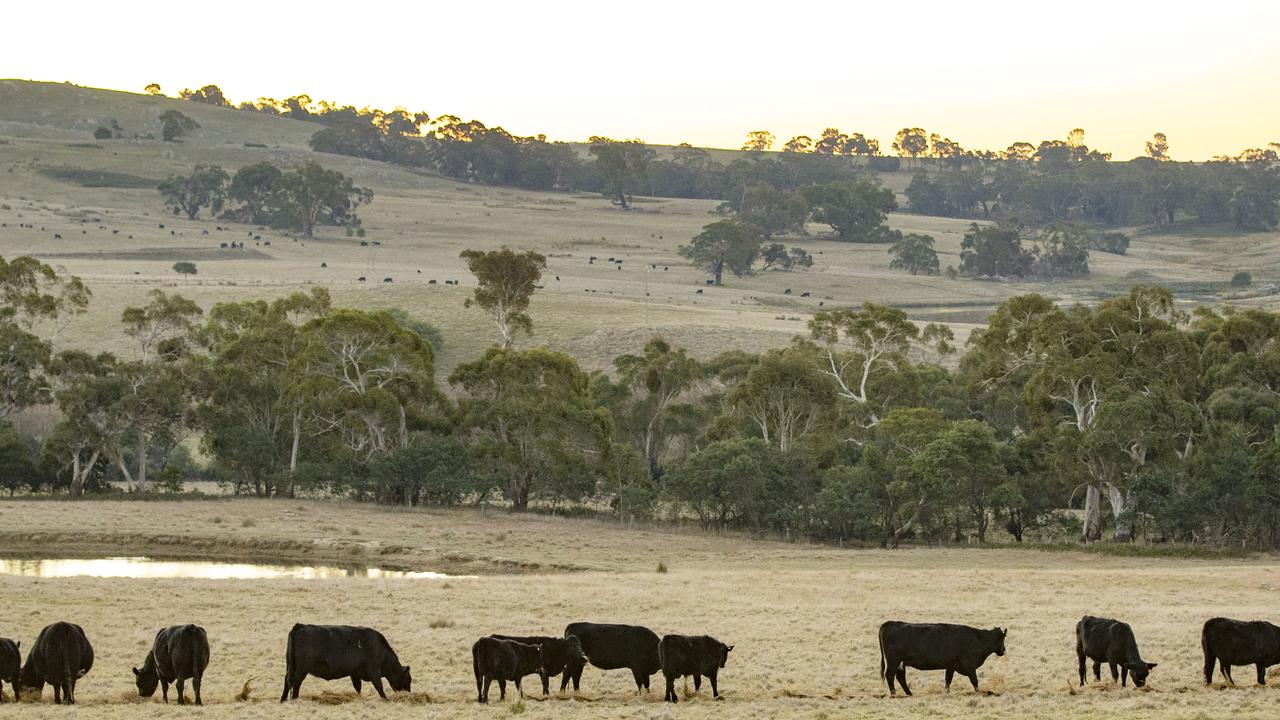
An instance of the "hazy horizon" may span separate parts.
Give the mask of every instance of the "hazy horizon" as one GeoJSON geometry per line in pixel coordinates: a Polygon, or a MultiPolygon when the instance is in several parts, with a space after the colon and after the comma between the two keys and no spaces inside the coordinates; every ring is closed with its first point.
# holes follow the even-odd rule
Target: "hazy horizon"
{"type": "Polygon", "coordinates": [[[1278,141],[1280,50],[1270,39],[1280,22],[1280,7],[1258,2],[1219,3],[1211,16],[1180,8],[1148,8],[1089,2],[1073,4],[1069,11],[985,1],[958,18],[944,4],[922,3],[912,15],[894,7],[849,9],[833,3],[812,3],[767,14],[749,12],[736,5],[688,6],[659,2],[642,15],[566,1],[537,12],[526,6],[480,16],[459,6],[423,8],[398,2],[372,13],[299,15],[284,8],[235,1],[195,26],[176,27],[158,3],[144,2],[137,13],[80,18],[64,6],[16,7],[17,27],[60,28],[59,51],[49,53],[47,32],[19,33],[0,48],[0,72],[10,76],[136,92],[156,81],[167,95],[216,83],[234,102],[300,94],[355,105],[457,115],[522,134],[576,142],[597,134],[657,143],[737,148],[750,130],[769,129],[781,143],[793,135],[817,136],[825,126],[878,138],[886,154],[898,128],[919,126],[975,149],[1003,149],[1013,142],[1065,138],[1070,128],[1083,127],[1087,143],[1122,160],[1140,155],[1154,132],[1165,132],[1176,160],[1200,160],[1278,141]]]}

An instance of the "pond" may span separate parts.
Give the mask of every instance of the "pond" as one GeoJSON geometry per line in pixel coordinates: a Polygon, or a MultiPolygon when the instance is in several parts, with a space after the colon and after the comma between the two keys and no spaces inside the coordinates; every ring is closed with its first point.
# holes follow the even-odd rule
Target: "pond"
{"type": "Polygon", "coordinates": [[[467,577],[429,571],[408,571],[366,566],[301,565],[152,559],[147,557],[110,557],[93,559],[0,559],[0,574],[42,578],[87,577],[114,578],[275,579],[297,579],[318,580],[347,578],[448,579],[467,577]]]}

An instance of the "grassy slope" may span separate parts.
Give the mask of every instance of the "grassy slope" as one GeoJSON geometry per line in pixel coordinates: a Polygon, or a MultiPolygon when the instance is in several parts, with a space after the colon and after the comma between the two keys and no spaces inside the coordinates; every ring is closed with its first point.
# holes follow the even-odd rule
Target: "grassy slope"
{"type": "MultiPolygon", "coordinates": [[[[80,714],[87,718],[150,718],[173,713],[156,704],[135,705],[129,666],[139,664],[156,628],[173,622],[198,621],[211,632],[213,660],[205,682],[206,716],[347,717],[354,699],[346,682],[306,681],[303,709],[276,706],[285,634],[294,621],[367,623],[384,631],[415,675],[415,695],[376,709],[380,717],[421,717],[429,698],[433,717],[491,717],[506,710],[475,706],[468,649],[475,637],[494,631],[557,633],[571,620],[637,622],[662,632],[708,632],[737,646],[721,679],[724,703],[701,696],[678,709],[681,716],[732,718],[799,717],[1054,717],[1107,718],[1272,717],[1276,691],[1270,688],[1204,689],[1200,683],[1199,625],[1214,614],[1269,617],[1280,572],[1271,559],[1214,562],[996,550],[853,551],[698,535],[631,531],[595,523],[540,517],[480,516],[476,513],[387,510],[309,501],[233,501],[229,502],[117,503],[0,502],[0,541],[7,543],[33,529],[51,533],[113,533],[122,540],[121,552],[168,552],[192,539],[217,537],[259,542],[330,543],[334,538],[549,563],[569,561],[595,570],[434,581],[377,580],[261,581],[34,579],[0,576],[0,594],[8,605],[0,632],[29,644],[41,625],[62,618],[83,623],[95,644],[98,662],[79,687],[80,714]],[[877,680],[876,625],[887,618],[953,621],[1010,627],[1007,656],[988,660],[979,677],[991,696],[974,696],[962,679],[950,695],[943,694],[941,673],[911,672],[916,698],[890,701],[877,680]],[[1072,627],[1084,613],[1115,615],[1133,622],[1147,660],[1160,662],[1147,691],[1100,686],[1069,691],[1075,671],[1072,627]],[[256,678],[252,708],[231,704],[232,697],[248,677],[256,678]],[[137,538],[166,533],[164,544],[139,544],[137,538]],[[667,575],[653,572],[659,559],[671,566],[667,575]]],[[[532,717],[630,718],[662,715],[658,694],[635,698],[628,673],[586,670],[581,701],[527,702],[532,717]]],[[[0,717],[62,717],[51,707],[0,707],[0,717]]]]}
{"type": "MultiPolygon", "coordinates": [[[[921,318],[951,322],[961,337],[997,302],[1016,293],[1038,290],[1059,298],[1088,300],[1125,289],[1135,281],[1176,283],[1192,290],[1246,268],[1260,281],[1276,276],[1280,233],[1225,238],[1212,230],[1138,236],[1128,257],[1094,254],[1095,275],[1084,281],[1042,285],[921,278],[890,271],[885,247],[838,244],[817,239],[824,229],[812,226],[810,238],[794,242],[816,255],[813,270],[728,279],[726,288],[703,288],[704,274],[682,264],[675,250],[714,217],[710,201],[652,200],[623,213],[599,197],[474,186],[358,159],[311,153],[305,144],[315,125],[176,100],[50,84],[0,80],[0,256],[31,252],[86,278],[96,294],[93,309],[64,335],[69,345],[126,350],[117,326],[120,310],[158,286],[189,295],[207,307],[216,301],[275,296],[317,284],[329,287],[339,303],[368,307],[401,307],[440,326],[447,342],[439,364],[442,374],[495,340],[496,332],[480,312],[461,309],[470,278],[457,257],[461,249],[509,246],[537,249],[550,257],[545,286],[532,304],[537,336],[531,341],[575,353],[589,368],[603,368],[618,353],[638,349],[648,335],[661,332],[705,357],[730,348],[755,350],[787,343],[822,302],[827,308],[871,301],[901,304],[921,318]],[[266,159],[287,166],[310,156],[375,189],[376,199],[363,213],[374,246],[364,247],[328,228],[307,244],[276,233],[263,234],[273,245],[254,247],[251,227],[232,225],[220,234],[209,219],[190,222],[165,215],[154,190],[87,188],[40,174],[41,167],[87,168],[157,178],[207,162],[232,168],[266,159]],[[115,117],[129,134],[159,131],[155,117],[172,106],[196,118],[203,127],[182,144],[143,140],[91,141],[92,128],[115,117]],[[177,260],[196,260],[201,274],[190,283],[177,279],[169,267],[177,260]],[[218,250],[219,241],[249,240],[247,252],[218,250]],[[587,264],[588,256],[625,258],[621,271],[607,262],[587,264]],[[427,286],[429,280],[459,279],[460,287],[427,286]]],[[[966,221],[896,214],[890,224],[905,230],[936,236],[943,266],[956,264],[966,221]]],[[[905,172],[886,178],[895,187],[906,184],[905,172]]]]}

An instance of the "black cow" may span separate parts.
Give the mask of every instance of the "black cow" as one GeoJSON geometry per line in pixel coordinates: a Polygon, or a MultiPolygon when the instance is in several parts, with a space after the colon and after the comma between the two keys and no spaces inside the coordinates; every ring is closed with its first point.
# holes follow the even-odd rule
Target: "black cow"
{"type": "Polygon", "coordinates": [[[542,668],[542,646],[521,643],[516,641],[489,636],[478,639],[472,646],[473,667],[477,688],[477,702],[487,703],[492,682],[496,679],[500,688],[500,699],[505,699],[506,681],[513,681],[519,694],[523,697],[521,683],[523,678],[529,674],[540,673],[542,668]]]}
{"type": "Polygon", "coordinates": [[[1131,673],[1136,687],[1144,687],[1150,670],[1158,663],[1147,663],[1141,658],[1132,628],[1126,623],[1107,618],[1084,616],[1076,625],[1076,647],[1080,680],[1080,686],[1084,686],[1086,678],[1086,658],[1092,660],[1095,679],[1101,680],[1101,663],[1108,663],[1113,680],[1119,679],[1123,687],[1131,673]]]}
{"type": "Polygon", "coordinates": [[[360,694],[363,681],[370,681],[381,698],[387,699],[381,680],[386,677],[392,690],[407,692],[412,688],[410,667],[401,665],[395,652],[381,633],[367,627],[295,624],[289,633],[286,655],[286,672],[281,702],[298,698],[301,683],[308,674],[327,680],[350,677],[355,691],[360,694]]]}
{"type": "Polygon", "coordinates": [[[879,632],[881,656],[881,673],[888,685],[891,695],[896,695],[895,678],[909,697],[912,693],[906,681],[905,670],[907,666],[921,670],[944,670],[947,691],[956,672],[968,677],[976,692],[978,688],[977,670],[991,654],[1004,655],[1007,629],[997,628],[986,630],[962,625],[935,623],[923,624],[888,621],[881,625],[879,632]]]}
{"type": "Polygon", "coordinates": [[[1211,684],[1215,664],[1219,664],[1223,676],[1234,686],[1234,681],[1231,676],[1231,665],[1256,665],[1258,684],[1265,684],[1265,673],[1268,666],[1280,664],[1280,627],[1267,621],[1242,621],[1218,617],[1205,621],[1202,632],[1202,647],[1205,659],[1204,668],[1205,684],[1211,684]]]}
{"type": "Polygon", "coordinates": [[[544,695],[549,695],[549,678],[562,673],[579,675],[587,662],[587,658],[577,637],[567,637],[557,638],[546,636],[511,636],[496,634],[489,636],[497,639],[514,641],[528,645],[540,645],[542,649],[542,664],[538,671],[544,695]]]}
{"type": "Polygon", "coordinates": [[[202,705],[201,688],[202,678],[209,661],[210,649],[206,632],[202,627],[192,624],[170,626],[158,632],[153,643],[153,647],[146,657],[142,668],[132,668],[140,697],[151,698],[160,684],[164,701],[168,703],[169,684],[176,682],[178,704],[186,704],[184,682],[191,678],[196,705],[202,705]]]}
{"type": "MultiPolygon", "coordinates": [[[[590,664],[605,670],[626,668],[631,670],[638,690],[648,691],[650,687],[650,676],[659,671],[661,665],[659,659],[659,638],[653,631],[645,627],[616,624],[582,623],[572,623],[565,628],[565,637],[577,637],[590,664]]],[[[562,679],[562,691],[571,680],[575,691],[579,689],[582,668],[573,673],[566,672],[562,679]]]]}
{"type": "Polygon", "coordinates": [[[664,701],[678,703],[678,697],[673,686],[677,678],[693,675],[695,690],[700,690],[701,676],[706,675],[710,681],[714,698],[719,698],[717,679],[718,670],[725,667],[729,653],[734,646],[725,644],[709,636],[688,636],[668,634],[661,639],[659,647],[660,664],[666,683],[664,701]]]}
{"type": "Polygon", "coordinates": [[[55,703],[75,704],[75,683],[89,672],[93,665],[94,655],[92,646],[80,625],[64,622],[57,622],[43,628],[29,652],[20,674],[20,683],[23,688],[34,690],[38,696],[47,682],[53,686],[55,703]]]}
{"type": "Polygon", "coordinates": [[[20,643],[7,638],[0,638],[0,702],[3,702],[3,682],[8,682],[13,690],[16,701],[20,699],[20,685],[19,678],[21,666],[20,643]]]}

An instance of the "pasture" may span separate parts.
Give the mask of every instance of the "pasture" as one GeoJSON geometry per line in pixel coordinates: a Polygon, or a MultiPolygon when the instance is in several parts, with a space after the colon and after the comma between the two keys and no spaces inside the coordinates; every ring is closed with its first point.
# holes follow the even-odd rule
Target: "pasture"
{"type": "MultiPolygon", "coordinates": [[[[1090,301],[1127,290],[1133,283],[1167,283],[1185,299],[1212,303],[1234,270],[1249,269],[1258,285],[1280,276],[1280,232],[1238,236],[1215,227],[1181,227],[1176,234],[1136,234],[1128,256],[1092,253],[1090,278],[1047,285],[914,276],[888,269],[887,246],[838,243],[821,239],[827,228],[811,224],[808,237],[785,240],[814,254],[811,270],[762,272],[712,288],[676,252],[714,216],[715,201],[639,198],[633,210],[623,212],[596,195],[534,192],[461,183],[372,161],[311,152],[305,143],[317,125],[169,99],[51,84],[0,81],[0,256],[29,253],[83,277],[95,294],[92,306],[61,336],[64,346],[129,350],[119,330],[119,313],[157,287],[189,296],[206,308],[219,301],[269,298],[317,285],[329,287],[337,304],[368,308],[398,307],[437,326],[445,336],[437,367],[441,376],[497,339],[497,333],[480,311],[461,307],[473,283],[457,255],[464,249],[506,246],[537,250],[549,258],[543,288],[532,300],[535,336],[521,341],[571,352],[588,369],[607,369],[614,356],[639,349],[648,337],[659,332],[703,358],[731,349],[755,351],[788,343],[815,311],[870,301],[900,305],[921,321],[949,323],[961,341],[1003,298],[1036,290],[1063,301],[1090,301]],[[325,227],[313,241],[203,217],[193,222],[168,215],[149,183],[201,163],[220,164],[229,171],[264,159],[286,167],[309,157],[347,174],[376,192],[373,203],[361,209],[369,245],[325,227]],[[130,139],[92,141],[96,125],[114,117],[128,134],[157,132],[156,116],[172,106],[198,120],[203,127],[179,143],[130,139]],[[171,271],[174,261],[195,261],[199,274],[189,280],[171,271]],[[221,242],[246,241],[244,250],[219,249],[221,242]]],[[[935,236],[942,266],[956,265],[967,221],[898,213],[889,218],[893,228],[935,236]]],[[[911,176],[906,172],[881,175],[900,195],[911,176]]],[[[1272,308],[1276,296],[1242,301],[1272,308]]]]}
{"type": "MultiPolygon", "coordinates": [[[[69,556],[102,554],[388,564],[411,569],[440,569],[473,575],[442,580],[372,579],[288,580],[39,579],[0,575],[0,634],[29,643],[43,624],[61,619],[82,623],[97,651],[96,665],[78,686],[79,717],[108,719],[170,717],[180,709],[136,698],[130,667],[140,664],[157,629],[175,622],[197,622],[211,634],[212,660],[204,682],[205,717],[347,717],[357,702],[362,714],[384,717],[490,717],[522,712],[530,717],[621,718],[682,716],[699,718],[1114,717],[1156,718],[1273,717],[1276,688],[1251,686],[1249,669],[1237,671],[1238,688],[1203,687],[1198,631],[1208,617],[1273,618],[1280,570],[1271,558],[1220,561],[1128,558],[999,549],[855,550],[622,527],[593,521],[472,511],[409,511],[317,501],[230,500],[163,502],[0,502],[0,545],[7,555],[56,552],[69,556]],[[629,672],[586,668],[581,693],[476,706],[469,651],[473,639],[490,632],[559,633],[574,620],[629,622],[663,632],[708,633],[737,646],[721,676],[722,702],[711,702],[708,689],[675,708],[662,707],[660,690],[637,698],[629,672]],[[306,680],[299,705],[278,706],[286,634],[294,622],[367,624],[382,631],[414,673],[414,692],[382,705],[368,688],[359,700],[345,681],[306,680]],[[962,679],[945,695],[941,672],[908,671],[916,697],[890,699],[878,678],[877,625],[887,618],[1009,627],[1008,654],[990,658],[978,674],[985,693],[975,695],[962,679]],[[1075,685],[1074,623],[1086,612],[1129,620],[1147,659],[1159,663],[1146,689],[1075,685]],[[252,677],[249,700],[235,699],[252,677]]],[[[46,692],[43,705],[0,705],[0,717],[63,717],[46,692]]]]}

